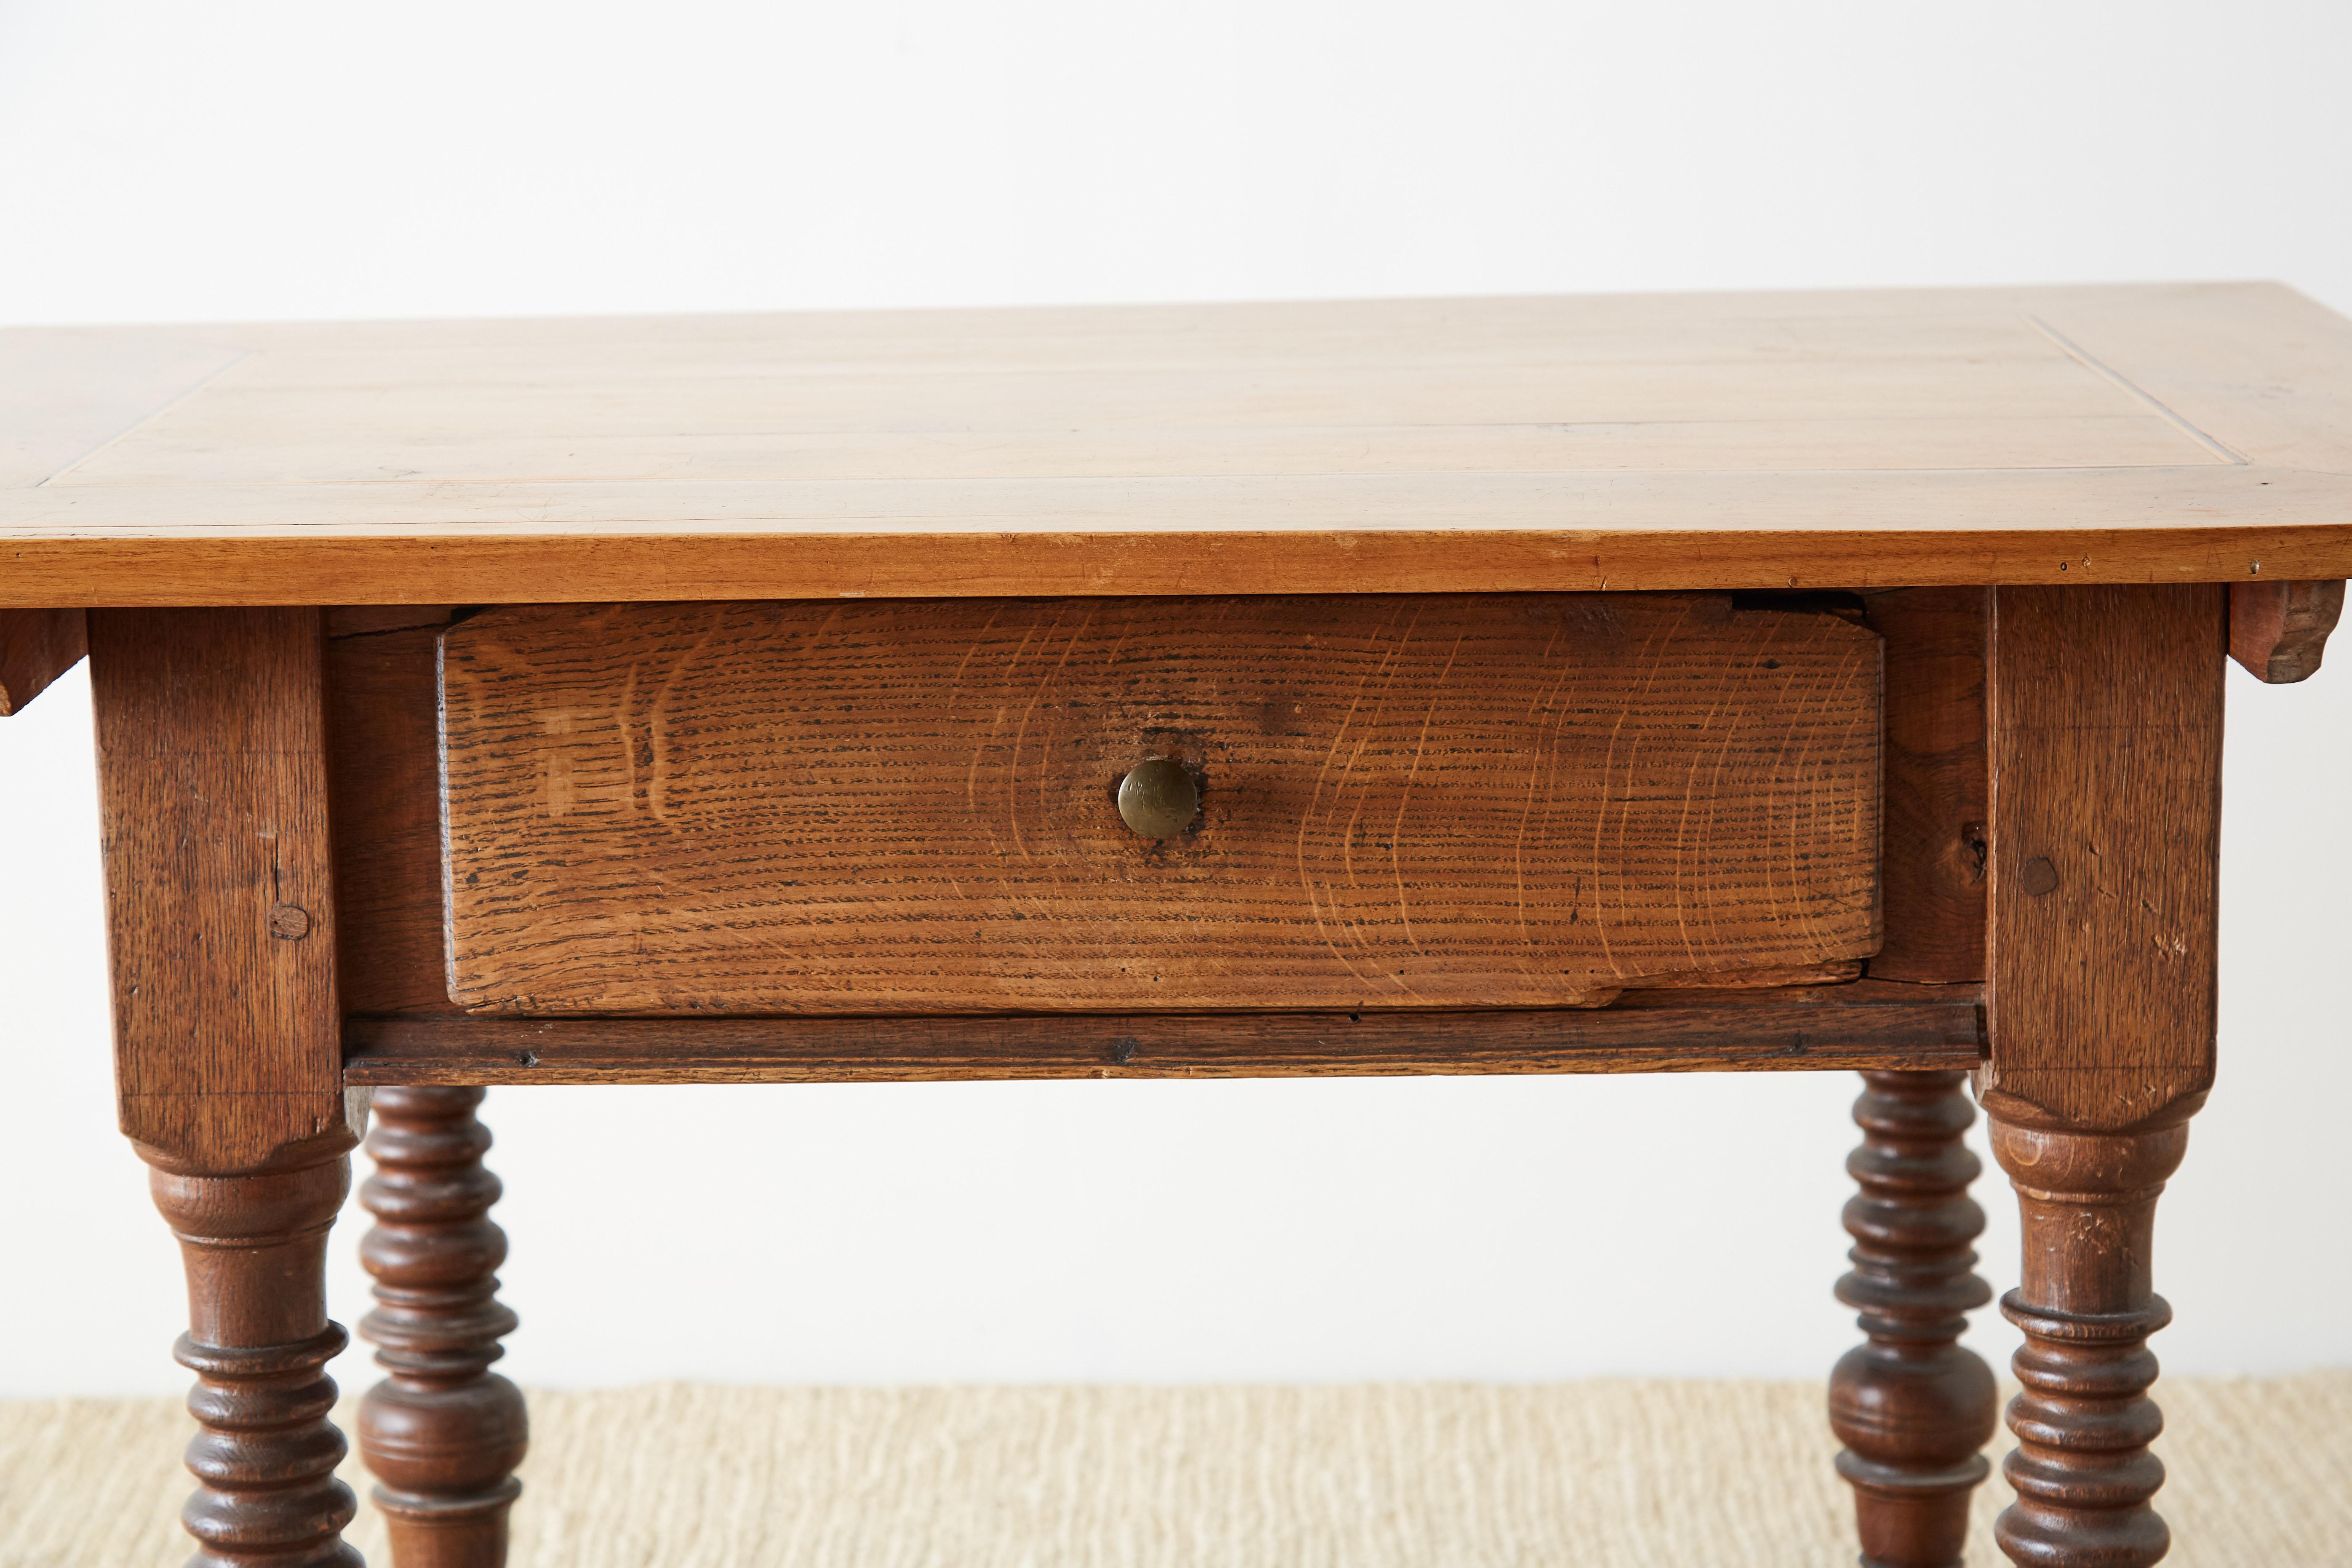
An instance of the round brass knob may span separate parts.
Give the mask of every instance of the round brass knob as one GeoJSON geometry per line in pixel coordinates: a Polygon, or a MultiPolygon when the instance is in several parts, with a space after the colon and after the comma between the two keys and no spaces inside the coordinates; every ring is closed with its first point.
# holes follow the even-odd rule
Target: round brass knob
{"type": "Polygon", "coordinates": [[[1117,805],[1125,823],[1139,835],[1157,841],[1171,837],[1181,832],[1199,813],[1199,791],[1181,763],[1169,759],[1153,759],[1139,763],[1123,777],[1118,792],[1117,805]]]}

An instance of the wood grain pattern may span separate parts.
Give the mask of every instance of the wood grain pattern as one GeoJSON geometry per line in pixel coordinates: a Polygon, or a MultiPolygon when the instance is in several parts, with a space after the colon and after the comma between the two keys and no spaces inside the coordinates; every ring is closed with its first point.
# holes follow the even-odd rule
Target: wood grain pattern
{"type": "Polygon", "coordinates": [[[1847,1447],[1836,1458],[1837,1470],[1854,1489],[1863,1563],[1870,1568],[1961,1568],[1970,1495],[1990,1468],[1979,1452],[1997,1426],[1997,1390],[1990,1367],[1957,1342],[1967,1329],[1967,1313],[1990,1300],[1990,1287],[1973,1271],[1978,1257],[1970,1245],[1984,1227],[1984,1214],[1967,1191],[1981,1166],[1961,1140],[1974,1115],[1960,1072],[1871,1071],[1853,1113],[1865,1138],[1846,1163],[1861,1191],[1843,1209],[1854,1268],[1837,1283],[1837,1299],[1856,1310],[1867,1341],[1841,1358],[1831,1376],[1831,1426],[1847,1447]]]}
{"type": "Polygon", "coordinates": [[[335,907],[327,821],[319,615],[314,610],[183,610],[94,613],[90,631],[121,1125],[152,1164],[223,1175],[296,1157],[310,1142],[349,1138],[341,1081],[335,907]]]}
{"type": "Polygon", "coordinates": [[[1985,657],[1990,609],[1990,590],[1979,587],[1903,589],[1867,596],[1868,624],[1885,638],[1885,719],[1884,878],[1885,940],[1869,970],[1879,978],[1926,983],[1981,981],[1985,972],[1985,886],[1990,784],[1985,721],[1985,657]]]}
{"type": "MultiPolygon", "coordinates": [[[[2167,483],[2159,511],[2125,469],[2084,478],[2078,493],[2054,495],[2000,474],[1940,476],[1925,490],[1853,473],[1795,494],[1734,478],[1697,476],[1690,483],[1527,480],[1431,486],[1375,479],[1327,480],[1313,493],[1270,479],[1244,492],[1225,484],[1099,481],[1058,517],[1041,512],[1057,498],[1024,492],[1003,496],[990,514],[918,529],[902,521],[926,506],[921,494],[877,496],[871,517],[762,521],[775,507],[764,495],[695,497],[743,517],[590,530],[546,502],[516,500],[512,515],[400,529],[368,519],[372,497],[305,505],[274,524],[196,526],[128,541],[106,535],[11,544],[0,605],[599,602],[629,597],[683,599],[1708,590],[1895,587],[1919,584],[2228,582],[2254,562],[2307,579],[2352,574],[2351,484],[2281,479],[2262,489],[2233,468],[2213,479],[2167,483]],[[2028,527],[2022,520],[2134,512],[2157,519],[2144,527],[2028,527]],[[1828,509],[1844,505],[1899,523],[1827,533],[1806,526],[1828,509]],[[1528,520],[1475,531],[1448,525],[1462,516],[1528,520]],[[1743,520],[1743,529],[1711,531],[1681,519],[1743,520]],[[323,515],[342,519],[329,531],[299,532],[323,515]]],[[[577,515],[643,511],[660,498],[631,493],[605,497],[577,515]]]]}
{"type": "Polygon", "coordinates": [[[325,1253],[329,1232],[349,1187],[349,1131],[314,1142],[271,1171],[227,1176],[193,1174],[159,1165],[151,1172],[152,1195],[179,1241],[187,1281],[190,1328],[174,1345],[175,1359],[197,1375],[186,1405],[199,1426],[184,1455],[199,1486],[180,1517],[199,1545],[187,1568],[362,1568],[361,1555],[340,1538],[357,1510],[353,1493],[334,1474],[347,1446],[331,1418],[338,1390],[324,1368],[348,1343],[344,1330],[326,1316],[325,1253]]]}
{"type": "Polygon", "coordinates": [[[14,714],[82,658],[87,651],[86,616],[80,609],[0,610],[0,718],[14,714]]]}
{"type": "MultiPolygon", "coordinates": [[[[342,995],[346,1013],[361,1016],[463,1015],[447,996],[437,785],[437,635],[448,617],[446,609],[341,607],[327,610],[331,787],[337,849],[342,995]]],[[[1949,873],[1940,866],[1906,867],[1906,856],[1942,857],[1948,846],[1896,833],[1890,824],[1883,838],[1882,876],[1886,884],[1924,888],[1949,873]]],[[[1796,970],[1706,977],[1715,984],[1805,984],[1852,978],[1856,965],[1850,963],[1796,970]]],[[[1961,929],[1964,913],[1949,910],[1925,929],[1980,956],[1983,938],[1980,901],[1970,927],[1961,929]]],[[[1923,924],[1919,910],[1889,906],[1887,944],[1869,963],[1876,969],[1895,946],[1898,926],[1915,944],[1923,924]]],[[[1882,625],[1899,637],[1887,658],[1899,658],[1909,621],[1882,625]]],[[[1932,979],[1970,978],[1959,965],[1936,966],[1932,979]]],[[[1898,742],[1906,721],[1889,712],[1889,743],[1898,742]]],[[[1889,776],[1889,811],[1898,784],[1889,776]]],[[[1890,697],[1905,689],[1890,678],[1890,697]]],[[[1964,967],[1981,973],[1980,958],[1964,967]]]]}
{"type": "Polygon", "coordinates": [[[2282,581],[2242,582],[2231,584],[2229,605],[2229,647],[2231,658],[2264,683],[2292,683],[2306,679],[2321,667],[2326,643],[2341,618],[2347,582],[2339,578],[2322,581],[2282,581]]]}
{"type": "Polygon", "coordinates": [[[2156,1203],[2186,1152],[2186,1114],[2162,1126],[2128,1133],[2100,1133],[2011,1123],[1993,1113],[1992,1151],[2016,1188],[2021,1220],[2021,1283],[2001,1299],[2002,1314],[2025,1335],[2011,1366],[2023,1389],[2009,1405],[2007,1420],[2019,1443],[2002,1467],[2017,1498],[1995,1521],[1995,1540],[2012,1562],[2056,1568],[2151,1568],[2169,1551],[2169,1530],[2150,1505],[2166,1470],[2148,1445],[2163,1429],[2162,1413],[2147,1394],[2159,1370],[2146,1341],[2170,1321],[2171,1307],[2153,1290],[2152,1251],[2156,1203]]]}
{"type": "Polygon", "coordinates": [[[1867,955],[1877,944],[1878,639],[1833,614],[1736,608],[1729,596],[1582,596],[562,606],[493,610],[452,627],[442,650],[452,998],[474,1008],[540,1014],[1583,1005],[1654,978],[1810,965],[1867,955]],[[1200,816],[1176,839],[1140,839],[1117,816],[1115,787],[1132,764],[1171,756],[1202,782],[1200,816]]]}
{"type": "Polygon", "coordinates": [[[2153,1123],[2193,1110],[2213,1079],[2216,1013],[2216,921],[2226,589],[2203,587],[1999,588],[1994,596],[1989,703],[1993,763],[1989,997],[1991,1052],[1982,1086],[1984,1103],[2007,1120],[2106,1132],[2153,1123]]]}
{"type": "Polygon", "coordinates": [[[12,331],[0,355],[0,605],[505,601],[1046,594],[1465,592],[2200,580],[2344,576],[2352,563],[2352,323],[2276,285],[2232,285],[1317,303],[615,320],[12,331]]]}
{"type": "Polygon", "coordinates": [[[1630,992],[1611,1008],[1465,1012],[1245,1013],[827,1018],[555,1019],[353,1019],[347,1027],[347,1079],[357,1085],[661,1082],[913,1081],[1011,1079],[1342,1076],[1444,1074],[1974,1068],[1981,1058],[1980,996],[1973,987],[1901,985],[1865,981],[1845,985],[1774,990],[1630,992]]]}
{"type": "Polygon", "coordinates": [[[347,1013],[457,1012],[447,997],[438,784],[438,640],[450,617],[446,607],[332,608],[325,613],[329,765],[341,946],[340,989],[347,1013]]]}
{"type": "Polygon", "coordinates": [[[232,342],[236,329],[216,327],[17,327],[0,332],[0,491],[41,485],[143,424],[236,363],[246,353],[232,342]]]}
{"type": "Polygon", "coordinates": [[[374,1124],[365,1145],[377,1171],[362,1187],[362,1202],[376,1220],[361,1247],[378,1305],[359,1324],[387,1375],[362,1401],[357,1426],[362,1457],[378,1481],[373,1499],[385,1518],[396,1568],[503,1568],[509,1509],[522,1488],[511,1474],[529,1447],[524,1395],[510,1381],[488,1370],[505,1353],[499,1341],[517,1328],[517,1315],[498,1300],[496,1271],[507,1256],[506,1234],[487,1215],[501,1194],[500,1182],[481,1164],[492,1140],[475,1114],[484,1094],[479,1088],[391,1088],[373,1096],[374,1124]]]}

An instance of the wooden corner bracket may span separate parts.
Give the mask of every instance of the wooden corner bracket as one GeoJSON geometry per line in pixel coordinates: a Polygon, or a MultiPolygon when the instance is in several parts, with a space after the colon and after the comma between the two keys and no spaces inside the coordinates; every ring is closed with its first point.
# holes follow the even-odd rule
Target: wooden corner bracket
{"type": "Polygon", "coordinates": [[[16,712],[86,655],[86,613],[79,609],[0,609],[0,718],[16,712]]]}
{"type": "Polygon", "coordinates": [[[2326,642],[2340,618],[2346,593],[2345,579],[2243,582],[2231,584],[2229,607],[2230,655],[2258,679],[2273,685],[2305,680],[2320,668],[2326,642]]]}

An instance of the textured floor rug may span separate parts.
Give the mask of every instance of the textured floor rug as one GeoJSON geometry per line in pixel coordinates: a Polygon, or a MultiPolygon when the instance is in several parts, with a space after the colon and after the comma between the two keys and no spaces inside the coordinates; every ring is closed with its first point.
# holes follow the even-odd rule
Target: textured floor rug
{"type": "MultiPolygon", "coordinates": [[[[1818,1385],[1806,1383],[1601,1382],[1538,1386],[1401,1384],[1349,1387],[745,1389],[677,1385],[533,1396],[534,1444],[515,1519],[512,1568],[1619,1568],[1851,1563],[1849,1501],[1831,1472],[1818,1385]]],[[[2175,1530],[2177,1568],[2352,1566],[2352,1371],[2268,1380],[2167,1379],[2164,1511],[2175,1530]]],[[[188,1554],[174,1517],[189,1484],[172,1460],[189,1426],[175,1401],[0,1403],[0,1568],[164,1568],[188,1554]]],[[[1994,1567],[1990,1519],[2008,1495],[1997,1479],[1982,1491],[1969,1563],[1994,1567]]],[[[352,1536],[375,1564],[389,1565],[380,1525],[365,1504],[352,1536]]]]}

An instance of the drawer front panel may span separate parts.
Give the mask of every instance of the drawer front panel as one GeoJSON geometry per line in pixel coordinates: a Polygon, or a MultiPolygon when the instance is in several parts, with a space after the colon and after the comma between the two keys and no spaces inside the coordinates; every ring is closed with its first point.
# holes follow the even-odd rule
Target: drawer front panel
{"type": "Polygon", "coordinates": [[[1294,598],[791,602],[499,607],[453,626],[441,649],[450,995],[475,1009],[530,1014],[807,1013],[1591,1005],[1626,984],[1696,983],[1867,956],[1878,943],[1880,645],[1872,632],[1828,612],[1736,606],[1727,595],[1536,595],[1294,598]],[[1120,817],[1119,781],[1150,758],[1180,761],[1198,787],[1199,815],[1173,838],[1142,838],[1120,817]]]}

